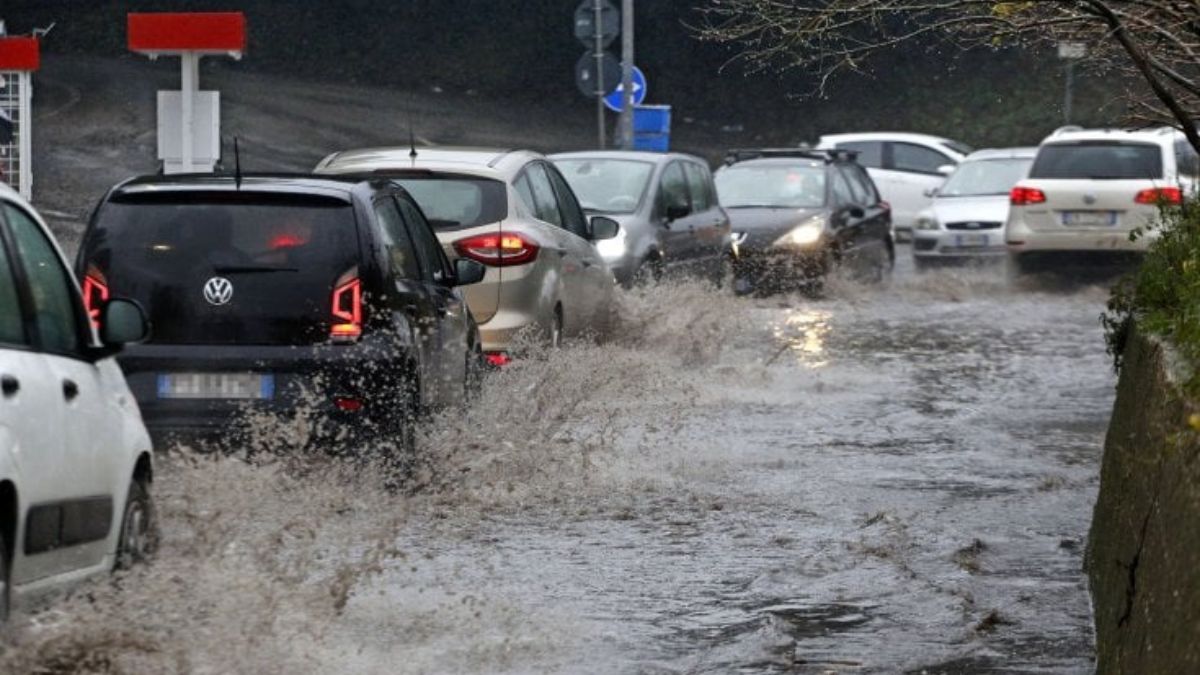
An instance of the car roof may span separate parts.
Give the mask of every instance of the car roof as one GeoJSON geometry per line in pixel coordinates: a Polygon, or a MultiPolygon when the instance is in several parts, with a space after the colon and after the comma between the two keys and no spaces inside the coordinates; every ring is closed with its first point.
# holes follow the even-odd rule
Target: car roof
{"type": "Polygon", "coordinates": [[[787,166],[793,166],[800,165],[810,167],[823,167],[835,164],[834,162],[828,162],[822,159],[799,156],[790,156],[788,157],[758,157],[737,161],[730,164],[726,164],[722,169],[750,165],[787,166]]]}
{"type": "Polygon", "coordinates": [[[1009,159],[1033,159],[1036,155],[1038,147],[1029,146],[1027,147],[999,148],[989,148],[977,150],[968,155],[964,158],[964,162],[980,160],[1009,159]]]}
{"type": "Polygon", "coordinates": [[[531,150],[464,147],[416,147],[417,157],[412,157],[413,148],[409,146],[393,146],[356,149],[331,154],[319,163],[316,169],[317,173],[363,173],[391,169],[424,169],[496,177],[505,177],[513,175],[529,162],[543,156],[531,150]]]}
{"type": "Polygon", "coordinates": [[[820,139],[821,144],[829,142],[839,142],[861,140],[877,140],[910,141],[939,144],[954,143],[952,139],[927,134],[908,132],[854,132],[823,135],[820,139]]]}
{"type": "Polygon", "coordinates": [[[1086,129],[1075,127],[1064,127],[1053,132],[1042,141],[1043,144],[1064,143],[1087,141],[1124,141],[1160,143],[1173,141],[1177,136],[1182,136],[1182,132],[1170,127],[1164,127],[1140,129],[1118,129],[1108,128],[1086,129]]]}
{"type": "Polygon", "coordinates": [[[244,175],[240,179],[232,175],[204,174],[184,174],[180,175],[157,175],[136,177],[114,187],[114,193],[121,195],[147,195],[168,192],[234,191],[287,194],[307,194],[344,198],[347,202],[356,188],[369,182],[369,178],[358,175],[340,176],[315,176],[303,174],[260,174],[244,175]]]}
{"type": "Polygon", "coordinates": [[[657,164],[665,163],[671,160],[682,159],[707,164],[703,159],[686,153],[670,152],[666,153],[647,151],[610,150],[591,150],[558,153],[547,156],[550,160],[573,159],[606,159],[649,162],[657,164]]]}

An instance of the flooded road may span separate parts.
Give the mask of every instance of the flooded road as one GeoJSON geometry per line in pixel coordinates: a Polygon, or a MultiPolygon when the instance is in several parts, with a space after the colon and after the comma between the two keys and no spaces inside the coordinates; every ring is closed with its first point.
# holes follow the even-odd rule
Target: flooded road
{"type": "MultiPolygon", "coordinates": [[[[21,672],[525,673],[1089,672],[1094,645],[1082,561],[1114,383],[1098,320],[1107,294],[1099,288],[1013,290],[998,271],[946,271],[916,276],[902,248],[900,270],[886,289],[834,283],[823,300],[792,296],[742,300],[689,284],[623,297],[619,334],[604,345],[578,345],[521,363],[491,378],[475,409],[434,421],[426,432],[413,494],[397,495],[346,464],[312,456],[275,461],[205,458],[178,451],[160,462],[157,490],[164,530],[163,549],[155,566],[93,587],[49,611],[21,620],[0,665],[21,672]]],[[[268,445],[286,446],[287,428],[262,431],[268,445]]]]}

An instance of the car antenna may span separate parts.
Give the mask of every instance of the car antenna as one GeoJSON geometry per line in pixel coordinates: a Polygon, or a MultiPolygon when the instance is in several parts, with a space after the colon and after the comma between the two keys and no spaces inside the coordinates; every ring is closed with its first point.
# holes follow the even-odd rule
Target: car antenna
{"type": "Polygon", "coordinates": [[[235,173],[235,185],[238,190],[240,190],[242,179],[242,174],[240,164],[240,160],[239,141],[237,136],[234,136],[235,173]]]}

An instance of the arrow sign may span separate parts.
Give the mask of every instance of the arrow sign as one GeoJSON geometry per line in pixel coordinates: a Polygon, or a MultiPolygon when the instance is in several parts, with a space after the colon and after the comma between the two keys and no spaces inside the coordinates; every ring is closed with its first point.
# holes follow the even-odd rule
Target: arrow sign
{"type": "MultiPolygon", "coordinates": [[[[645,101],[647,93],[647,82],[643,72],[635,65],[632,69],[632,101],[635,106],[640,105],[645,101]]],[[[623,101],[623,83],[618,83],[613,91],[604,97],[604,103],[606,107],[615,112],[621,112],[623,101]]]]}

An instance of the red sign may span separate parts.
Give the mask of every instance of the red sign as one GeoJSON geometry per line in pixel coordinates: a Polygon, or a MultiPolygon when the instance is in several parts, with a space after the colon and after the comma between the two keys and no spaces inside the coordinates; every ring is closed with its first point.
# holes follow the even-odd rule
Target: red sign
{"type": "Polygon", "coordinates": [[[240,12],[224,12],[220,13],[129,13],[127,21],[127,35],[128,47],[131,51],[147,53],[174,53],[191,51],[217,53],[244,52],[246,44],[246,24],[244,14],[240,12]]]}
{"type": "Polygon", "coordinates": [[[40,66],[40,52],[38,39],[31,37],[0,37],[0,70],[15,71],[37,71],[40,66]]]}

